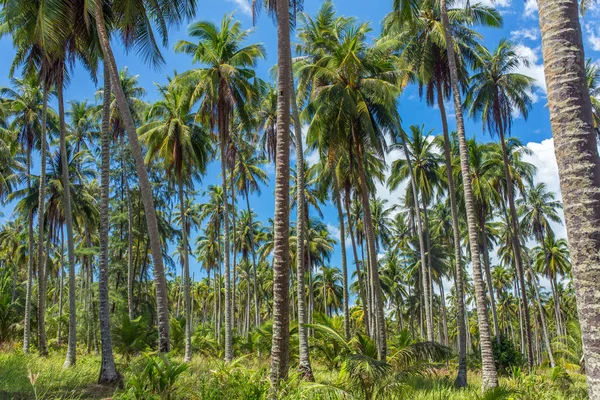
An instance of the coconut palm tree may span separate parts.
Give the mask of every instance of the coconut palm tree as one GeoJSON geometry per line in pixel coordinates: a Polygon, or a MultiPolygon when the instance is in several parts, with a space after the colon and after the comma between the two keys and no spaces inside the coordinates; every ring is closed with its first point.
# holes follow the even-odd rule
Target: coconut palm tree
{"type": "MultiPolygon", "coordinates": [[[[463,187],[467,226],[472,262],[477,308],[477,313],[480,337],[480,344],[482,359],[482,387],[485,389],[497,387],[498,383],[497,371],[494,363],[489,328],[489,323],[485,298],[484,286],[481,274],[479,252],[477,245],[477,237],[476,216],[473,203],[473,196],[471,182],[469,174],[469,159],[466,141],[461,96],[459,84],[459,71],[455,49],[453,45],[453,37],[446,0],[440,0],[439,4],[447,55],[448,66],[450,74],[451,90],[453,95],[461,172],[463,187]]],[[[459,386],[464,386],[465,382],[456,381],[459,386]]]]}
{"type": "Polygon", "coordinates": [[[190,281],[188,247],[188,222],[186,218],[185,189],[186,184],[193,192],[193,177],[204,173],[210,157],[211,149],[210,136],[195,121],[195,116],[191,109],[192,105],[191,98],[187,90],[170,84],[166,86],[158,86],[160,99],[152,105],[147,114],[147,122],[139,128],[140,141],[146,144],[148,151],[146,155],[146,162],[158,161],[169,177],[173,179],[178,187],[181,227],[181,239],[184,298],[185,304],[185,361],[191,361],[191,346],[192,324],[190,281]]]}
{"type": "Polygon", "coordinates": [[[98,295],[99,299],[99,314],[101,338],[102,358],[100,373],[98,380],[98,384],[110,384],[121,381],[121,377],[117,370],[113,355],[113,348],[112,344],[109,303],[109,276],[108,272],[109,232],[110,158],[110,102],[111,84],[108,66],[105,61],[104,66],[104,82],[103,91],[104,95],[102,107],[101,144],[100,206],[100,216],[99,239],[100,244],[99,267],[100,271],[98,295]]]}
{"type": "MultiPolygon", "coordinates": [[[[199,117],[209,122],[211,126],[217,126],[219,136],[223,192],[227,194],[227,179],[226,150],[230,141],[230,124],[234,110],[242,120],[247,120],[245,104],[252,102],[256,92],[252,82],[256,83],[254,69],[257,59],[264,58],[265,50],[261,44],[242,45],[251,31],[241,29],[241,22],[233,20],[232,16],[225,15],[219,27],[209,21],[199,21],[190,26],[188,32],[191,37],[199,39],[198,44],[183,40],[176,43],[175,50],[192,56],[194,62],[206,66],[185,72],[177,80],[177,84],[192,85],[190,103],[200,102],[199,117]]],[[[233,358],[232,339],[232,304],[231,299],[229,254],[230,248],[229,220],[225,217],[223,226],[224,230],[225,296],[225,359],[230,362],[233,358]]],[[[224,197],[224,214],[229,215],[227,198],[224,197]]]]}
{"type": "Polygon", "coordinates": [[[306,73],[309,81],[313,82],[310,100],[304,112],[310,123],[308,135],[313,136],[325,131],[330,136],[320,141],[334,148],[346,148],[352,155],[353,168],[358,172],[359,192],[363,210],[369,260],[367,269],[375,299],[374,309],[376,342],[380,359],[386,359],[386,337],[382,298],[379,283],[373,219],[369,205],[371,194],[365,168],[368,153],[373,153],[382,158],[385,151],[384,130],[397,132],[399,119],[394,103],[399,89],[399,77],[383,48],[368,46],[366,38],[370,29],[368,24],[357,24],[353,23],[342,26],[337,34],[337,52],[325,55],[316,62],[302,66],[299,73],[306,73]]]}
{"type": "MultiPolygon", "coordinates": [[[[108,64],[110,76],[113,82],[119,82],[119,73],[111,44],[109,27],[122,37],[127,49],[136,48],[141,54],[145,62],[159,65],[163,60],[155,39],[161,38],[164,45],[168,40],[168,25],[176,25],[195,14],[196,1],[168,0],[151,1],[147,0],[137,1],[112,1],[94,0],[93,9],[96,31],[102,53],[108,64]],[[104,13],[105,6],[112,11],[115,24],[107,24],[104,13]],[[159,27],[158,36],[154,31],[154,27],[159,27]]],[[[159,351],[168,353],[170,346],[167,288],[163,260],[163,255],[155,206],[151,187],[136,132],[136,125],[123,89],[120,85],[114,85],[113,90],[127,133],[139,180],[141,198],[143,202],[154,269],[159,335],[159,351]]]]}

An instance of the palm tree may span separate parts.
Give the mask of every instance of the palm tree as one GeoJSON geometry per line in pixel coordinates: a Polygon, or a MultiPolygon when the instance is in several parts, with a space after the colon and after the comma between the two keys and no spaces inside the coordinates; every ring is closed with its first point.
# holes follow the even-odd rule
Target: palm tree
{"type": "Polygon", "coordinates": [[[470,87],[465,102],[471,117],[482,119],[483,129],[488,129],[492,135],[497,133],[501,144],[504,163],[504,170],[510,215],[511,233],[515,257],[515,263],[520,283],[527,343],[529,367],[533,367],[533,351],[530,322],[521,249],[519,223],[515,203],[513,180],[509,167],[509,161],[505,135],[510,133],[514,113],[518,112],[526,119],[532,103],[529,93],[533,84],[533,79],[514,71],[521,65],[527,65],[528,61],[517,54],[514,45],[506,40],[501,40],[497,47],[492,53],[481,46],[477,59],[474,64],[476,73],[470,78],[470,87]]]}
{"type": "Polygon", "coordinates": [[[99,304],[99,312],[101,339],[102,359],[100,372],[98,380],[98,384],[110,384],[121,381],[121,377],[117,370],[113,355],[113,349],[110,329],[109,290],[108,260],[109,238],[109,201],[110,189],[109,184],[110,176],[110,104],[111,82],[107,63],[104,62],[104,86],[103,91],[104,95],[102,109],[101,144],[101,160],[100,195],[100,226],[99,231],[100,253],[99,304]]]}
{"type": "MultiPolygon", "coordinates": [[[[479,252],[477,244],[477,237],[476,216],[473,203],[473,196],[471,182],[469,174],[469,160],[466,142],[461,96],[460,92],[457,59],[455,52],[451,27],[446,0],[440,0],[440,10],[447,54],[447,60],[450,73],[451,90],[453,94],[461,172],[464,194],[467,228],[471,253],[477,308],[477,313],[480,337],[480,344],[482,359],[482,385],[483,389],[498,387],[498,379],[493,357],[483,280],[481,274],[479,252]]],[[[464,382],[456,382],[460,385],[464,382]]]]}
{"type": "MultiPolygon", "coordinates": [[[[108,63],[110,76],[114,83],[119,81],[119,72],[111,46],[110,35],[103,11],[106,5],[113,13],[114,21],[120,21],[112,27],[123,37],[126,48],[135,48],[140,51],[145,61],[158,64],[162,61],[153,26],[161,27],[158,34],[166,45],[168,31],[167,26],[180,24],[184,18],[192,17],[195,12],[195,1],[170,0],[148,1],[150,0],[134,1],[129,0],[116,2],[112,1],[94,0],[93,9],[97,33],[102,53],[108,63]]],[[[170,346],[167,288],[163,260],[163,255],[155,206],[150,183],[136,132],[136,125],[123,89],[120,85],[114,85],[113,90],[129,139],[129,143],[134,160],[139,180],[141,197],[144,207],[154,268],[159,337],[159,351],[168,353],[170,346]]]]}
{"type": "Polygon", "coordinates": [[[334,148],[347,149],[352,155],[353,168],[358,172],[359,193],[363,211],[368,253],[368,272],[375,299],[374,309],[375,325],[375,334],[379,357],[384,360],[386,356],[386,333],[377,262],[374,227],[370,206],[370,184],[365,171],[367,155],[372,152],[381,158],[385,151],[384,131],[397,132],[399,119],[395,107],[395,99],[398,92],[399,80],[392,63],[383,49],[377,46],[369,47],[365,39],[370,29],[368,24],[343,24],[337,33],[336,40],[337,51],[323,56],[317,62],[304,65],[299,72],[307,74],[307,80],[313,82],[310,101],[304,112],[311,120],[308,135],[315,137],[326,134],[320,141],[334,148]]]}
{"type": "MultiPolygon", "coordinates": [[[[125,151],[126,145],[124,140],[126,133],[124,126],[114,94],[111,91],[110,102],[110,128],[112,128],[114,138],[119,141],[121,169],[122,175],[122,197],[126,198],[127,214],[127,233],[128,247],[127,274],[128,312],[130,320],[134,320],[133,284],[134,286],[134,268],[133,261],[134,257],[133,242],[133,212],[129,181],[128,177],[125,151]]],[[[144,111],[147,105],[142,99],[146,92],[139,84],[139,76],[130,75],[126,66],[119,73],[119,80],[131,112],[136,124],[142,119],[144,111]]],[[[104,93],[102,89],[97,92],[97,98],[104,99],[104,93]]]]}
{"type": "MultiPolygon", "coordinates": [[[[191,103],[200,102],[199,116],[218,128],[221,158],[221,170],[224,199],[224,213],[229,216],[227,196],[227,175],[226,150],[231,139],[229,129],[234,110],[243,119],[247,119],[245,104],[254,98],[255,92],[252,82],[255,76],[254,69],[257,60],[264,57],[264,47],[260,44],[241,46],[251,31],[243,30],[239,21],[234,21],[230,15],[225,15],[219,27],[209,21],[200,21],[191,25],[188,32],[190,36],[200,40],[197,44],[187,41],[179,41],[175,47],[176,51],[192,55],[194,62],[206,65],[205,67],[188,71],[179,77],[178,83],[192,86],[191,103]]],[[[233,311],[231,299],[230,264],[229,260],[230,244],[229,219],[224,218],[224,232],[225,296],[225,359],[230,362],[233,358],[232,339],[232,315],[233,311]]]]}
{"type": "Polygon", "coordinates": [[[146,124],[139,128],[138,133],[141,141],[147,145],[146,163],[149,163],[158,158],[168,177],[172,177],[178,186],[178,191],[180,211],[182,262],[186,325],[185,326],[185,354],[184,358],[187,363],[191,360],[191,346],[192,324],[188,242],[189,224],[186,218],[185,190],[183,186],[188,185],[193,192],[193,176],[203,174],[211,153],[210,137],[201,127],[194,122],[195,116],[191,109],[192,103],[188,90],[171,85],[158,87],[161,98],[151,106],[148,112],[146,124]]]}
{"type": "MultiPolygon", "coordinates": [[[[450,202],[453,230],[454,255],[456,271],[456,288],[462,294],[458,296],[458,321],[464,321],[464,293],[461,260],[460,235],[454,179],[452,172],[452,158],[448,125],[444,100],[450,97],[451,88],[444,33],[440,5],[435,2],[424,1],[417,3],[417,8],[409,9],[406,3],[399,1],[394,3],[394,11],[387,16],[384,25],[384,33],[395,36],[402,49],[400,60],[413,71],[419,84],[419,92],[422,97],[425,87],[427,103],[432,106],[436,97],[441,119],[444,139],[443,143],[448,191],[450,202]]],[[[465,25],[477,22],[486,26],[500,26],[502,17],[493,9],[477,4],[472,4],[468,9],[455,8],[448,11],[453,17],[450,21],[455,41],[455,47],[458,51],[460,67],[464,70],[464,60],[468,61],[472,59],[472,52],[475,47],[475,39],[480,36],[465,25]]],[[[462,387],[466,385],[466,338],[465,325],[459,323],[459,367],[455,386],[462,387]]],[[[461,69],[461,76],[467,75],[461,69]]]]}

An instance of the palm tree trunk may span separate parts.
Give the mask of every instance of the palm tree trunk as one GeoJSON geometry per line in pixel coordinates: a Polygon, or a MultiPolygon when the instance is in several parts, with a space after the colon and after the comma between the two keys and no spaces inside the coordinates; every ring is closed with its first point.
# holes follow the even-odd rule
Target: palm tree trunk
{"type": "Polygon", "coordinates": [[[426,258],[427,253],[426,249],[423,223],[421,217],[417,186],[414,177],[412,165],[405,138],[402,133],[400,136],[404,150],[404,154],[406,159],[409,170],[410,178],[410,182],[413,194],[414,201],[415,215],[417,222],[417,228],[419,240],[420,257],[421,265],[421,274],[423,290],[424,303],[427,337],[427,341],[434,341],[433,321],[430,304],[431,299],[430,286],[427,272],[428,266],[426,258]]]}
{"type": "Polygon", "coordinates": [[[40,171],[38,201],[38,247],[37,251],[38,261],[38,350],[40,355],[44,356],[48,355],[45,324],[46,298],[47,290],[46,261],[44,255],[44,225],[45,217],[44,206],[46,194],[46,158],[47,154],[46,143],[46,126],[48,99],[48,88],[45,86],[43,97],[42,122],[40,144],[40,153],[41,157],[40,164],[40,171]]]}
{"type": "Polygon", "coordinates": [[[64,367],[70,367],[75,365],[76,359],[76,284],[73,224],[71,205],[71,196],[68,163],[68,157],[66,143],[66,133],[63,92],[63,82],[57,83],[57,93],[59,112],[60,136],[60,145],[62,176],[64,217],[67,231],[67,249],[69,269],[69,324],[68,347],[64,367]]]}
{"type": "Polygon", "coordinates": [[[466,335],[466,328],[464,322],[465,307],[464,302],[464,289],[462,259],[460,243],[461,238],[458,217],[455,186],[454,181],[452,163],[452,158],[448,126],[443,96],[442,87],[438,84],[438,102],[442,123],[444,139],[444,152],[446,168],[446,174],[448,182],[448,196],[450,200],[452,221],[454,253],[455,267],[455,278],[457,317],[458,329],[458,345],[459,361],[457,375],[454,385],[459,388],[465,387],[467,383],[466,335]]]}
{"type": "Polygon", "coordinates": [[[102,0],[95,0],[95,7],[96,25],[102,52],[108,63],[109,70],[118,107],[128,135],[130,148],[135,164],[139,180],[140,194],[144,207],[154,268],[158,323],[158,351],[163,352],[169,352],[170,348],[169,335],[169,319],[168,296],[158,225],[152,190],[144,162],[141,147],[137,136],[136,127],[126,98],[120,83],[117,65],[112,50],[102,11],[102,0]]]}
{"type": "Polygon", "coordinates": [[[235,192],[236,194],[235,186],[233,182],[233,171],[230,171],[231,195],[231,201],[232,209],[231,213],[232,219],[232,233],[233,231],[232,240],[233,242],[231,247],[232,249],[232,290],[231,294],[232,310],[232,318],[235,319],[237,305],[236,300],[237,296],[236,291],[237,267],[237,253],[236,240],[235,235],[237,231],[236,228],[236,199],[235,192]]]}
{"type": "Polygon", "coordinates": [[[440,276],[439,285],[441,302],[442,316],[443,338],[443,344],[448,347],[448,334],[447,313],[446,308],[445,295],[442,278],[440,276]]]}
{"type": "Polygon", "coordinates": [[[106,62],[104,62],[104,91],[102,117],[101,146],[101,178],[100,187],[101,191],[100,204],[100,256],[99,297],[99,311],[102,359],[98,384],[110,384],[120,382],[122,378],[116,369],[113,353],[110,326],[109,297],[108,250],[109,213],[110,157],[110,131],[109,133],[111,92],[110,76],[106,62]]]}
{"type": "MultiPolygon", "coordinates": [[[[426,256],[427,263],[425,273],[426,271],[427,283],[427,289],[425,293],[428,297],[426,304],[428,304],[432,328],[433,326],[433,312],[434,292],[432,274],[431,242],[429,231],[429,227],[428,210],[427,204],[423,195],[422,194],[421,198],[423,209],[423,234],[425,238],[426,253],[427,257],[426,256]]],[[[433,330],[432,335],[433,337],[433,330]]]]}
{"type": "Polygon", "coordinates": [[[61,226],[61,250],[59,272],[60,277],[59,282],[59,305],[58,316],[57,339],[57,345],[60,347],[62,344],[62,325],[63,303],[64,281],[64,231],[61,226]]]}
{"type": "Polygon", "coordinates": [[[280,381],[287,378],[289,366],[289,238],[289,189],[290,167],[289,157],[290,135],[290,115],[291,86],[292,79],[289,12],[289,3],[281,1],[276,3],[277,31],[278,42],[277,125],[276,172],[274,226],[273,295],[273,333],[271,357],[271,373],[270,377],[273,393],[277,391],[280,381]]]}
{"type": "Polygon", "coordinates": [[[303,148],[303,143],[300,120],[298,110],[295,94],[295,85],[292,76],[290,87],[291,96],[290,99],[292,110],[295,143],[297,186],[296,200],[297,208],[297,222],[296,226],[297,232],[296,270],[297,286],[298,318],[299,360],[298,370],[302,377],[307,381],[314,382],[314,378],[310,361],[307,327],[303,326],[307,323],[306,306],[305,279],[305,255],[306,231],[305,210],[307,206],[305,200],[305,178],[303,148]]]}
{"type": "Polygon", "coordinates": [[[352,246],[353,254],[355,265],[357,278],[359,285],[359,295],[362,300],[363,316],[366,333],[367,336],[370,336],[368,315],[367,304],[364,285],[360,270],[359,261],[356,242],[353,227],[352,219],[350,209],[350,193],[349,188],[346,188],[345,205],[346,209],[346,213],[348,217],[348,222],[349,230],[352,246]]]}
{"type": "Polygon", "coordinates": [[[482,385],[483,389],[498,387],[498,378],[493,356],[484,286],[481,271],[479,251],[477,241],[477,234],[476,217],[474,208],[467,147],[466,143],[462,107],[453,40],[450,29],[446,0],[440,0],[440,8],[445,38],[454,104],[459,145],[459,150],[465,202],[467,224],[471,254],[477,313],[480,336],[480,341],[482,364],[482,385]]]}
{"type": "Polygon", "coordinates": [[[247,208],[249,216],[250,230],[250,240],[252,248],[251,252],[252,256],[253,280],[253,292],[255,307],[255,320],[254,322],[256,327],[260,326],[260,307],[258,295],[257,280],[257,273],[256,252],[255,248],[254,239],[253,222],[252,211],[250,207],[249,196],[249,192],[247,187],[245,193],[247,208]]]}
{"type": "Polygon", "coordinates": [[[349,312],[348,275],[347,267],[346,246],[346,241],[343,211],[342,208],[340,194],[340,190],[336,173],[334,169],[333,174],[334,194],[337,208],[340,227],[340,240],[342,263],[343,305],[344,331],[346,341],[350,341],[350,322],[349,312]]]}
{"type": "Polygon", "coordinates": [[[370,208],[369,193],[363,162],[364,155],[354,128],[352,125],[352,133],[355,141],[357,165],[358,169],[361,191],[360,195],[362,204],[368,252],[369,264],[369,271],[372,291],[374,294],[373,314],[375,321],[375,335],[379,359],[385,362],[387,354],[386,329],[385,322],[381,289],[377,265],[378,263],[376,251],[372,217],[370,208]]]}
{"type": "Polygon", "coordinates": [[[487,242],[487,234],[485,228],[485,218],[482,210],[480,209],[479,215],[481,234],[481,242],[483,255],[484,271],[488,289],[488,293],[490,300],[490,304],[496,339],[497,344],[500,345],[501,341],[501,334],[499,329],[495,299],[491,276],[489,252],[487,242]]]}
{"type": "Polygon", "coordinates": [[[125,153],[124,135],[120,134],[119,136],[120,142],[120,152],[123,181],[127,206],[128,224],[127,230],[128,248],[127,288],[128,314],[130,320],[134,319],[133,289],[134,281],[133,249],[133,217],[131,199],[130,194],[129,183],[126,170],[125,153]]]}
{"type": "Polygon", "coordinates": [[[523,313],[526,337],[526,342],[529,359],[529,370],[531,371],[533,367],[533,354],[531,328],[525,278],[523,267],[520,239],[520,230],[518,226],[518,218],[515,205],[514,196],[514,191],[512,177],[509,168],[509,162],[502,124],[500,124],[499,134],[501,143],[504,163],[504,169],[507,187],[507,192],[509,205],[511,230],[511,239],[515,256],[515,261],[517,273],[520,282],[521,298],[523,305],[523,313]]]}
{"type": "Polygon", "coordinates": [[[190,281],[189,264],[188,247],[187,230],[188,228],[186,219],[184,191],[182,180],[180,176],[179,183],[179,192],[180,212],[182,236],[183,275],[184,301],[185,315],[186,321],[185,328],[185,348],[184,361],[187,362],[191,361],[192,354],[191,343],[192,326],[191,313],[191,300],[190,281]]]}

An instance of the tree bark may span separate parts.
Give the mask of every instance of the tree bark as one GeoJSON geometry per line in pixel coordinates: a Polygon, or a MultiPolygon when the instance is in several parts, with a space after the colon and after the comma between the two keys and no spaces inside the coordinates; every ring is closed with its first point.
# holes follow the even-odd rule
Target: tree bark
{"type": "Polygon", "coordinates": [[[120,133],[120,151],[123,181],[127,206],[128,224],[127,230],[128,250],[127,287],[128,315],[130,320],[134,319],[133,287],[134,283],[133,247],[133,219],[132,208],[129,184],[126,169],[124,136],[120,133]]]}
{"type": "Polygon", "coordinates": [[[68,157],[66,143],[66,133],[63,92],[63,82],[57,83],[57,92],[59,112],[60,136],[60,145],[62,176],[64,217],[67,231],[67,250],[69,269],[69,324],[68,347],[64,367],[70,367],[75,365],[76,361],[76,288],[75,257],[73,227],[73,222],[71,206],[71,196],[68,163],[68,157]]]}
{"type": "Polygon", "coordinates": [[[252,211],[250,207],[249,196],[249,192],[247,187],[245,193],[247,208],[249,216],[250,230],[250,240],[252,248],[251,255],[252,255],[253,281],[253,292],[255,307],[255,320],[254,322],[256,327],[260,326],[260,307],[258,295],[257,280],[257,272],[256,253],[254,240],[253,223],[252,211]]]}
{"type": "Polygon", "coordinates": [[[501,341],[501,334],[499,328],[496,307],[494,292],[492,283],[489,252],[487,241],[487,234],[485,228],[485,218],[482,209],[479,210],[479,215],[481,234],[481,239],[484,267],[484,272],[487,284],[488,292],[489,296],[495,335],[497,344],[500,345],[501,341]]]}
{"type": "Polygon", "coordinates": [[[305,177],[303,147],[303,141],[299,116],[295,93],[295,86],[293,76],[290,83],[290,99],[292,110],[295,143],[297,187],[296,199],[297,211],[296,209],[297,222],[296,226],[297,232],[296,270],[297,286],[298,318],[299,358],[299,362],[298,369],[302,377],[307,381],[314,382],[314,378],[310,361],[310,357],[307,328],[304,326],[307,322],[306,309],[305,276],[305,259],[306,231],[305,210],[307,206],[305,200],[305,177]]]}
{"type": "Polygon", "coordinates": [[[184,301],[185,315],[186,320],[185,327],[185,348],[184,361],[187,362],[191,361],[192,353],[191,343],[192,327],[190,278],[189,269],[188,243],[187,234],[187,224],[185,214],[185,200],[182,179],[180,176],[179,183],[179,191],[180,213],[181,218],[182,240],[183,274],[184,301]]]}
{"type": "Polygon", "coordinates": [[[100,187],[101,191],[100,198],[100,252],[99,299],[99,310],[101,345],[102,352],[100,373],[98,381],[99,384],[107,384],[122,383],[122,378],[117,371],[113,355],[112,342],[110,328],[108,255],[109,227],[110,161],[110,134],[109,130],[110,116],[111,91],[110,76],[106,62],[104,62],[104,91],[102,115],[101,146],[101,178],[100,187]]]}
{"type": "Polygon", "coordinates": [[[453,384],[459,388],[465,387],[467,383],[466,335],[466,328],[464,322],[465,309],[464,300],[464,290],[462,260],[460,241],[461,239],[457,208],[455,187],[453,174],[452,159],[448,126],[443,96],[442,86],[438,85],[437,92],[438,104],[442,123],[444,139],[444,152],[446,168],[446,174],[448,182],[448,196],[450,200],[452,221],[454,253],[455,265],[456,270],[455,277],[458,335],[458,346],[459,360],[457,376],[453,384]]]}
{"type": "Polygon", "coordinates": [[[289,2],[278,1],[276,5],[277,31],[278,42],[277,123],[276,168],[274,227],[273,286],[273,333],[271,357],[271,372],[270,377],[273,393],[277,393],[280,381],[287,378],[289,366],[289,242],[289,189],[290,167],[289,157],[290,147],[290,108],[291,90],[290,85],[292,81],[289,11],[289,2]]]}
{"type": "Polygon", "coordinates": [[[600,398],[600,292],[598,285],[600,278],[600,164],[594,132],[590,99],[586,82],[581,28],[578,13],[578,2],[574,0],[538,0],[540,29],[542,33],[542,46],[550,116],[563,200],[568,240],[570,248],[578,311],[581,328],[589,397],[593,399],[600,398]]]}
{"type": "Polygon", "coordinates": [[[153,260],[158,322],[158,351],[163,352],[169,352],[170,348],[169,335],[169,316],[167,287],[163,262],[161,241],[159,234],[158,225],[152,190],[142,155],[142,150],[137,135],[136,127],[126,98],[120,83],[118,70],[110,42],[102,11],[102,0],[95,0],[95,8],[96,26],[103,55],[107,61],[115,95],[120,114],[123,119],[128,136],[131,151],[135,164],[139,180],[140,194],[144,207],[151,250],[153,260]]]}
{"type": "Polygon", "coordinates": [[[343,303],[344,332],[346,341],[350,341],[350,324],[349,307],[348,276],[346,250],[346,240],[343,211],[340,196],[340,190],[337,177],[335,170],[333,170],[333,175],[334,193],[340,227],[340,241],[342,264],[343,303]]]}
{"type": "Polygon", "coordinates": [[[488,315],[480,263],[480,258],[477,240],[477,229],[469,167],[469,159],[465,135],[462,107],[456,62],[447,9],[446,0],[440,0],[440,8],[446,44],[456,118],[456,123],[459,145],[460,160],[464,194],[469,242],[471,253],[474,285],[480,336],[480,341],[482,364],[482,390],[498,387],[498,378],[492,351],[488,315]]]}
{"type": "Polygon", "coordinates": [[[41,154],[38,202],[38,246],[37,250],[38,270],[38,351],[41,356],[47,356],[48,352],[46,336],[45,321],[47,287],[46,260],[44,256],[44,232],[46,185],[46,160],[47,156],[46,137],[46,126],[49,88],[45,86],[43,97],[42,122],[40,144],[40,156],[41,154]]]}

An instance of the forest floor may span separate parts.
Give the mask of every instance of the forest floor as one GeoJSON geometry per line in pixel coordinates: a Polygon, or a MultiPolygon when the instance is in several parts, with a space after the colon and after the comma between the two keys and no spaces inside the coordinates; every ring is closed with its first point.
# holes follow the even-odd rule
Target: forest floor
{"type": "MultiPolygon", "coordinates": [[[[141,356],[128,361],[117,357],[118,367],[124,376],[125,385],[121,388],[107,387],[96,384],[100,365],[100,356],[92,354],[78,353],[77,365],[73,368],[64,369],[65,350],[54,351],[47,357],[23,354],[20,350],[7,351],[5,347],[0,353],[0,400],[9,399],[210,399],[266,399],[269,391],[268,373],[269,365],[266,359],[243,357],[229,364],[213,358],[195,357],[184,371],[174,372],[177,368],[162,368],[161,378],[150,378],[143,373],[147,370],[147,358],[141,356]],[[162,380],[158,383],[149,383],[155,379],[162,380]],[[156,394],[159,390],[163,390],[161,395],[156,394]]],[[[534,374],[501,378],[501,388],[494,393],[481,394],[479,374],[469,371],[469,386],[461,390],[453,389],[452,382],[455,373],[450,369],[439,369],[426,376],[414,376],[405,380],[399,389],[397,385],[393,392],[386,388],[375,385],[371,399],[458,400],[476,399],[487,400],[507,399],[542,400],[574,400],[587,399],[585,377],[574,370],[560,376],[548,369],[540,369],[534,374]]],[[[305,384],[294,373],[282,388],[283,399],[367,399],[363,390],[343,384],[340,373],[328,370],[316,363],[313,367],[317,384],[305,384]]],[[[174,357],[172,367],[180,365],[181,359],[174,357]]]]}

